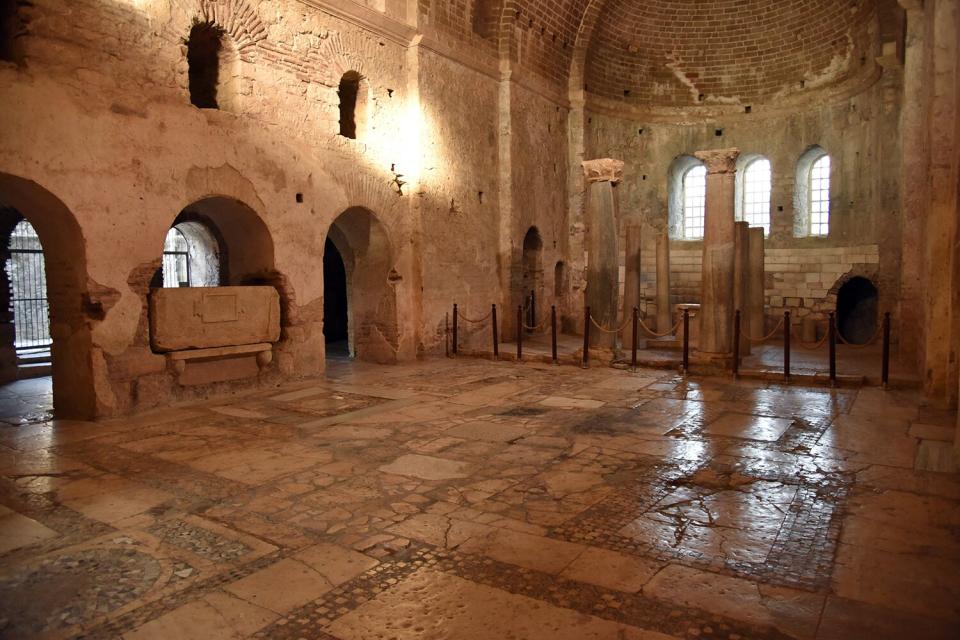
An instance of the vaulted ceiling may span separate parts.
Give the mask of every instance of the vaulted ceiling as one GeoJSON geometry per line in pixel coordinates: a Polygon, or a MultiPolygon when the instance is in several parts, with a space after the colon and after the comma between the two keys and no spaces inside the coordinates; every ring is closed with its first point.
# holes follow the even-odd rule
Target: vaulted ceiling
{"type": "Polygon", "coordinates": [[[836,85],[870,67],[880,48],[881,32],[880,20],[897,11],[894,0],[420,0],[421,11],[430,15],[435,23],[448,23],[491,43],[500,54],[556,82],[585,87],[593,95],[651,105],[684,106],[695,104],[753,104],[767,102],[793,93],[836,85]]]}

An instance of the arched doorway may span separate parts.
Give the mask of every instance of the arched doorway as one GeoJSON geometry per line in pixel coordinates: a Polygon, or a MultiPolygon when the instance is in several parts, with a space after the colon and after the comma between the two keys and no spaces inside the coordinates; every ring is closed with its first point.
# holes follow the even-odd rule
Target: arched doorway
{"type": "Polygon", "coordinates": [[[524,316],[526,325],[533,327],[537,325],[542,314],[543,298],[542,292],[543,270],[542,260],[543,248],[543,241],[537,228],[533,225],[526,233],[523,242],[521,264],[521,285],[525,311],[524,316]]]}
{"type": "MultiPolygon", "coordinates": [[[[21,327],[20,338],[16,336],[16,308],[2,332],[5,354],[16,354],[16,342],[43,342],[47,338],[40,333],[48,330],[52,378],[53,409],[56,416],[63,418],[90,419],[96,415],[96,398],[93,381],[90,325],[103,312],[93,305],[84,310],[84,300],[88,300],[85,246],[80,228],[73,215],[59,199],[32,181],[6,174],[0,174],[0,222],[7,233],[5,239],[13,236],[15,244],[25,250],[41,251],[43,269],[38,271],[34,257],[34,277],[44,280],[28,287],[33,291],[46,290],[46,302],[13,303],[21,307],[21,313],[33,314],[35,335],[27,335],[32,329],[21,327]],[[44,305],[49,309],[48,323],[45,327],[42,319],[44,305]],[[32,304],[36,307],[33,312],[27,308],[32,304]]],[[[11,280],[6,271],[8,302],[13,302],[19,294],[11,289],[11,280]]],[[[4,243],[5,251],[10,252],[11,244],[4,243]]]]}
{"type": "Polygon", "coordinates": [[[869,279],[859,276],[850,279],[841,286],[837,294],[837,318],[838,330],[846,341],[859,344],[865,343],[871,339],[877,330],[878,316],[878,290],[869,279]]]}
{"type": "Polygon", "coordinates": [[[329,236],[325,242],[323,261],[324,269],[324,334],[327,353],[328,357],[335,356],[350,356],[350,351],[348,339],[349,333],[347,286],[347,274],[343,258],[329,236]]]}
{"type": "Polygon", "coordinates": [[[8,236],[5,274],[8,280],[9,308],[11,313],[14,331],[13,340],[15,351],[17,378],[35,377],[48,374],[50,370],[50,350],[52,343],[49,322],[49,309],[43,249],[39,237],[29,221],[21,219],[14,227],[8,236]]]}
{"type": "Polygon", "coordinates": [[[336,218],[329,229],[327,241],[337,253],[324,250],[324,280],[325,284],[324,301],[324,336],[336,335],[339,328],[343,326],[345,314],[347,350],[350,356],[363,360],[384,363],[396,362],[399,345],[396,293],[394,288],[401,278],[393,269],[393,251],[384,225],[368,209],[353,206],[336,218]],[[343,264],[343,276],[341,280],[339,265],[343,264]],[[340,264],[335,260],[334,256],[340,257],[340,264]]]}

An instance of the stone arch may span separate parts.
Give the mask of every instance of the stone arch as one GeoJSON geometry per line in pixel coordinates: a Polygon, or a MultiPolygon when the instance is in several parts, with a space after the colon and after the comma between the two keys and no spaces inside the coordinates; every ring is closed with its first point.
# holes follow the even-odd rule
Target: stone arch
{"type": "Polygon", "coordinates": [[[269,277],[274,271],[274,249],[272,236],[261,216],[254,208],[241,200],[225,195],[211,195],[196,200],[184,207],[174,220],[171,226],[191,222],[204,224],[219,244],[220,258],[220,283],[225,286],[243,284],[249,281],[269,277]]]}
{"type": "Polygon", "coordinates": [[[372,211],[364,207],[354,206],[345,210],[331,223],[327,236],[342,258],[346,274],[348,341],[350,355],[361,360],[392,364],[397,361],[400,339],[398,326],[396,285],[400,277],[393,268],[394,252],[386,227],[372,211]]]}
{"type": "Polygon", "coordinates": [[[860,344],[866,343],[875,335],[879,322],[879,289],[872,279],[861,276],[854,276],[847,279],[837,290],[836,320],[837,328],[843,338],[849,342],[860,344]]]}
{"type": "Polygon", "coordinates": [[[54,195],[33,181],[0,172],[0,210],[12,211],[29,221],[35,229],[43,247],[50,315],[50,331],[53,342],[51,351],[52,361],[54,408],[55,415],[64,418],[89,419],[97,414],[91,323],[102,319],[106,311],[101,302],[94,302],[89,295],[85,243],[79,224],[67,206],[54,195]]]}
{"type": "Polygon", "coordinates": [[[273,286],[279,292],[281,309],[281,342],[285,339],[285,330],[292,321],[292,292],[286,278],[276,270],[272,234],[258,211],[244,201],[230,195],[205,195],[194,200],[180,211],[155,241],[155,259],[132,273],[129,282],[132,290],[141,297],[142,309],[135,344],[150,345],[150,315],[148,293],[162,283],[161,263],[164,243],[169,228],[186,223],[202,223],[218,244],[219,256],[219,286],[273,286]]]}

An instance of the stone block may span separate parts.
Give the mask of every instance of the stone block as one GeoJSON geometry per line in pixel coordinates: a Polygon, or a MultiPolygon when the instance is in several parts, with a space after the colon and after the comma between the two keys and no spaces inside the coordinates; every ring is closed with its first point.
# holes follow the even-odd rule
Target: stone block
{"type": "Polygon", "coordinates": [[[162,352],[222,347],[279,341],[280,319],[279,295],[273,287],[263,286],[245,287],[171,288],[153,290],[150,296],[149,310],[152,348],[156,351],[162,352]]]}

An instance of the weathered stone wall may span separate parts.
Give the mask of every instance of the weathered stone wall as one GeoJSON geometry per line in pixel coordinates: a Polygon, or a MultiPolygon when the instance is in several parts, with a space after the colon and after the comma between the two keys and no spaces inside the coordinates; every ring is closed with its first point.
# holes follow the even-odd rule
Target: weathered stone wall
{"type": "MultiPolygon", "coordinates": [[[[668,226],[668,172],[675,158],[703,149],[738,147],[743,155],[758,154],[770,159],[772,172],[771,233],[766,242],[768,314],[779,315],[787,307],[797,319],[812,311],[821,314],[836,302],[826,293],[843,274],[854,273],[872,278],[880,292],[883,310],[898,311],[901,245],[901,220],[897,179],[899,168],[899,142],[893,134],[898,128],[900,71],[895,66],[876,79],[875,84],[860,94],[796,111],[756,110],[750,114],[726,115],[677,112],[670,118],[660,110],[656,115],[639,110],[613,114],[609,101],[595,101],[586,126],[587,156],[625,159],[625,177],[620,189],[623,220],[638,220],[644,224],[642,293],[649,315],[655,314],[655,234],[668,226]],[[832,158],[830,232],[828,237],[795,237],[795,195],[797,162],[812,145],[820,145],[832,158]]],[[[671,240],[671,286],[673,302],[699,302],[702,241],[671,240]]]]}
{"type": "MultiPolygon", "coordinates": [[[[147,284],[158,264],[166,231],[183,208],[203,198],[219,196],[245,203],[265,224],[273,247],[271,280],[283,295],[283,333],[269,377],[313,374],[323,370],[322,279],[316,276],[330,222],[349,207],[367,208],[388,230],[399,305],[383,324],[399,324],[398,357],[414,357],[420,329],[401,313],[417,296],[413,241],[416,228],[410,217],[412,194],[400,195],[392,182],[398,173],[414,177],[419,158],[410,158],[407,42],[371,32],[297,2],[254,3],[175,0],[143,2],[81,0],[67,4],[50,0],[27,6],[29,33],[22,40],[26,63],[0,67],[3,133],[0,137],[0,172],[31,180],[64,203],[80,225],[85,245],[87,290],[70,293],[89,300],[86,322],[92,330],[92,350],[83,366],[92,371],[97,414],[116,413],[191,393],[177,387],[162,358],[149,350],[145,321],[147,284]],[[226,110],[198,110],[189,103],[184,41],[194,20],[217,19],[242,57],[233,86],[240,87],[226,110]],[[359,70],[367,88],[367,126],[354,141],[337,135],[337,85],[344,70],[359,70]]],[[[46,216],[44,210],[21,211],[31,221],[46,216]]]]}

